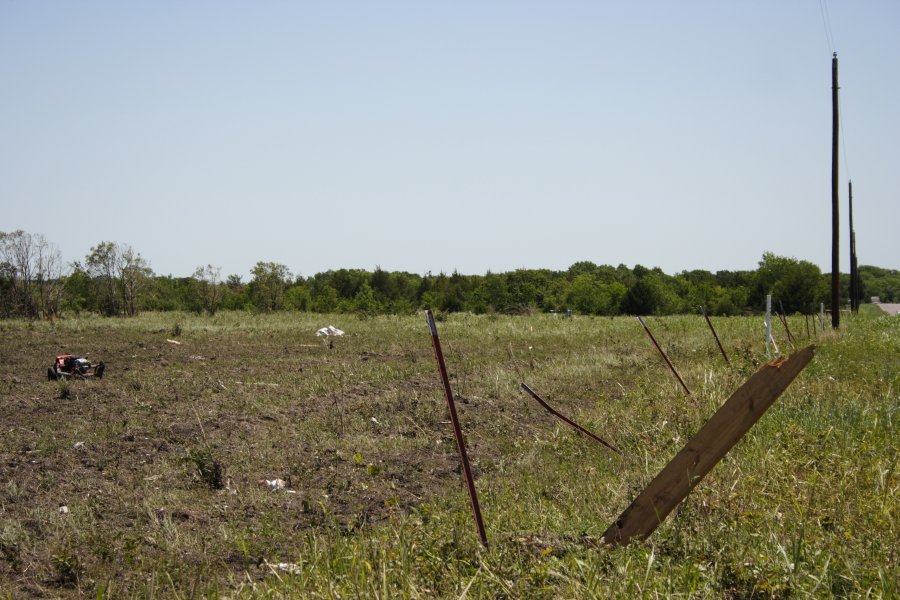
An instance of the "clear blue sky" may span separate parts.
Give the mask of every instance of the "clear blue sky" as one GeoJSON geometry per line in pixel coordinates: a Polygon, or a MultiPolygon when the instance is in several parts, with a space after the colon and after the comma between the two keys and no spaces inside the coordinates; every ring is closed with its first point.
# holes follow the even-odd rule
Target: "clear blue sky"
{"type": "Polygon", "coordinates": [[[44,2],[0,0],[0,230],[41,233],[58,245],[67,261],[80,259],[102,239],[131,244],[159,274],[186,275],[205,263],[245,276],[257,260],[283,262],[297,275],[343,267],[479,273],[522,267],[564,269],[578,260],[658,266],[670,274],[686,269],[750,269],[766,250],[812,261],[830,271],[831,52],[839,52],[846,157],[841,153],[841,271],[847,271],[847,178],[853,178],[860,263],[900,268],[900,2],[826,2],[835,46],[827,39],[819,0],[744,2],[699,1],[619,2],[44,2]]]}

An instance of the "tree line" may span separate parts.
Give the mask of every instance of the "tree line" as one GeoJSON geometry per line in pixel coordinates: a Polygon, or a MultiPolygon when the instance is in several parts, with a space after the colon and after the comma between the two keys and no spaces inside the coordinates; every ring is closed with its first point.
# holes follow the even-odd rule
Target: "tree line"
{"type": "MultiPolygon", "coordinates": [[[[65,263],[57,247],[42,235],[18,231],[0,234],[0,317],[46,318],[88,312],[111,316],[132,316],[141,311],[189,311],[212,314],[222,309],[267,312],[285,310],[371,314],[407,314],[425,307],[448,312],[498,313],[565,312],[594,315],[647,314],[661,315],[696,312],[701,304],[712,315],[733,315],[761,311],[768,293],[789,312],[815,313],[821,301],[830,306],[830,276],[808,261],[765,253],[756,270],[722,271],[690,270],[670,276],[658,268],[615,266],[580,261],[565,270],[525,269],[480,275],[416,273],[383,270],[339,269],[304,277],[277,262],[256,262],[248,282],[234,274],[223,277],[220,268],[212,265],[199,266],[189,278],[155,275],[148,261],[129,245],[104,240],[92,247],[82,260],[65,263]]],[[[900,271],[861,265],[862,297],[880,296],[883,302],[900,301],[900,271]]],[[[842,275],[842,302],[849,300],[849,276],[842,275]]]]}

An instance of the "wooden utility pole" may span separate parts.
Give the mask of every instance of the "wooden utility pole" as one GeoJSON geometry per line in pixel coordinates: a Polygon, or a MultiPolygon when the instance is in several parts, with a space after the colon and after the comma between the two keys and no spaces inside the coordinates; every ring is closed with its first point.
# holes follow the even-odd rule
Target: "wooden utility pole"
{"type": "Polygon", "coordinates": [[[839,258],[839,228],[838,169],[839,118],[838,95],[838,62],[837,53],[834,52],[832,62],[832,80],[833,84],[832,91],[833,113],[832,158],[832,287],[831,301],[832,327],[835,329],[839,328],[840,320],[840,281],[839,258]]]}
{"type": "Polygon", "coordinates": [[[853,204],[852,181],[848,181],[848,187],[849,209],[849,229],[850,251],[850,283],[849,281],[851,311],[854,313],[858,312],[860,295],[858,284],[858,273],[856,257],[855,238],[855,233],[853,225],[853,204]]]}

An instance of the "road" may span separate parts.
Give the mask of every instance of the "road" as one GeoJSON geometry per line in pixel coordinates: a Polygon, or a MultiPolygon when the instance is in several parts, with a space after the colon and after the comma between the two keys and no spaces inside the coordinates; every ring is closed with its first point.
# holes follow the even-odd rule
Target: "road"
{"type": "Polygon", "coordinates": [[[876,305],[888,314],[894,316],[900,314],[900,304],[890,304],[880,303],[876,305]]]}

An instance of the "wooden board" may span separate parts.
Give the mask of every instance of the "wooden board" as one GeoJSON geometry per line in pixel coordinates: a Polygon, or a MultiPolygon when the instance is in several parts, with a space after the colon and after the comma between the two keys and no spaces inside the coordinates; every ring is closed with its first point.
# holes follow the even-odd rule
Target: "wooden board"
{"type": "Polygon", "coordinates": [[[814,356],[815,346],[809,346],[786,358],[780,358],[767,363],[733,394],[605,532],[603,538],[606,543],[624,545],[635,539],[643,539],[650,535],[668,515],[759,419],[814,356]]]}

